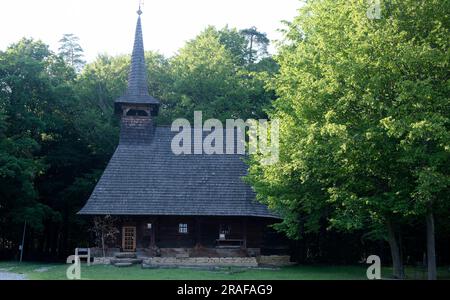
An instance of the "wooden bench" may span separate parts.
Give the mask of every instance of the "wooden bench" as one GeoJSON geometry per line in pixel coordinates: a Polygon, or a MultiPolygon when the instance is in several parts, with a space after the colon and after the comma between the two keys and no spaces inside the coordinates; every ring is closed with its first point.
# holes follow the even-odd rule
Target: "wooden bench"
{"type": "Polygon", "coordinates": [[[90,248],[75,248],[75,256],[77,256],[81,259],[82,258],[86,258],[87,260],[87,265],[90,266],[91,257],[90,252],[90,248]]]}
{"type": "Polygon", "coordinates": [[[217,248],[242,248],[244,243],[244,240],[242,239],[216,239],[217,248]]]}

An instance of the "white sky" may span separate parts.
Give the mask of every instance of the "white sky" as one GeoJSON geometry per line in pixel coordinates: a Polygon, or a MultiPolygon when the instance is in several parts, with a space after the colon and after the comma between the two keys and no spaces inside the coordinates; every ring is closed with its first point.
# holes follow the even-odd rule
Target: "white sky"
{"type": "MultiPolygon", "coordinates": [[[[0,0],[0,49],[4,50],[9,45],[24,37],[31,37],[42,40],[49,45],[54,52],[58,49],[58,41],[64,33],[72,33],[78,36],[87,60],[91,61],[100,53],[116,54],[131,53],[139,0],[0,0]]],[[[277,31],[281,26],[280,20],[292,20],[301,4],[299,0],[146,0],[143,7],[142,23],[145,49],[157,51],[167,56],[174,54],[188,40],[194,37],[208,25],[214,25],[220,28],[226,25],[240,29],[256,26],[259,30],[268,34],[269,39],[273,40],[281,37],[277,31]]]]}

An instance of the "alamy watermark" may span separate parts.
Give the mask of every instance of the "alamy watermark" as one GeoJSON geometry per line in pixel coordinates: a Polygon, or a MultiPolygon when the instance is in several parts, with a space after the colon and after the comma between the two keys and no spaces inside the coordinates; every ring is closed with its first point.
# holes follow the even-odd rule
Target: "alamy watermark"
{"type": "Polygon", "coordinates": [[[66,263],[68,264],[72,264],[66,269],[66,275],[67,279],[73,280],[74,279],[81,279],[81,264],[80,257],[77,255],[69,255],[71,256],[67,257],[66,263]]]}
{"type": "Polygon", "coordinates": [[[366,274],[367,278],[370,279],[381,279],[381,260],[379,256],[375,255],[371,255],[367,258],[366,263],[371,264],[367,269],[366,274]]]}
{"type": "Polygon", "coordinates": [[[254,154],[261,155],[261,164],[266,165],[270,165],[278,162],[279,156],[279,120],[275,119],[270,121],[263,119],[249,119],[245,121],[241,119],[227,119],[225,126],[219,119],[208,119],[203,124],[202,111],[194,111],[194,126],[186,119],[177,119],[172,123],[171,132],[178,132],[173,138],[171,144],[172,151],[175,155],[188,154],[249,154],[254,154]]]}

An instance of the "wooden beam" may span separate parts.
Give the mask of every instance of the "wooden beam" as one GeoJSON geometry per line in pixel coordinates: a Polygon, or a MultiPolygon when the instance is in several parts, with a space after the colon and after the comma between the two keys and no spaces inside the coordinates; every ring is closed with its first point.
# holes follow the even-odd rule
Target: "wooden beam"
{"type": "Polygon", "coordinates": [[[156,216],[157,217],[154,217],[152,221],[151,238],[151,245],[152,247],[156,246],[156,232],[158,228],[158,219],[160,219],[156,216]]]}
{"type": "Polygon", "coordinates": [[[244,217],[242,222],[243,224],[243,248],[246,249],[247,247],[247,217],[244,217]]]}
{"type": "Polygon", "coordinates": [[[199,217],[195,217],[195,243],[196,245],[200,245],[201,243],[201,228],[200,219],[199,217]]]}

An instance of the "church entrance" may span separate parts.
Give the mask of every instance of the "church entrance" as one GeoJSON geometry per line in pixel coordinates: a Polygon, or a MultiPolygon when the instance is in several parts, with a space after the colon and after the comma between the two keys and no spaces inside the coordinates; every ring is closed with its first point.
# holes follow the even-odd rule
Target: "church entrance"
{"type": "Polygon", "coordinates": [[[134,252],[136,248],[136,227],[132,226],[124,226],[122,229],[122,247],[123,251],[128,252],[134,252]]]}

